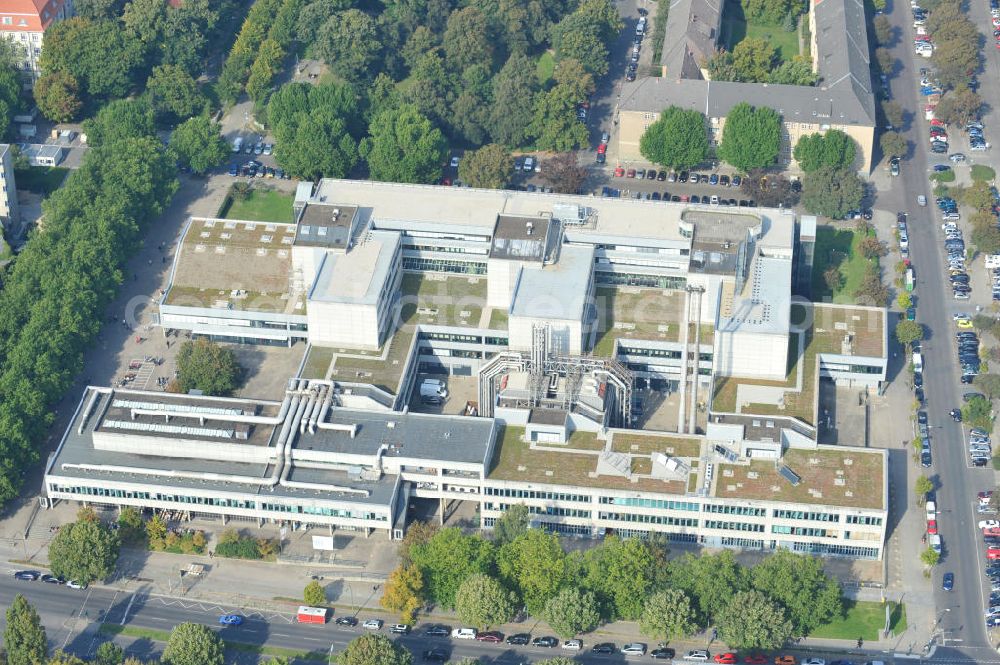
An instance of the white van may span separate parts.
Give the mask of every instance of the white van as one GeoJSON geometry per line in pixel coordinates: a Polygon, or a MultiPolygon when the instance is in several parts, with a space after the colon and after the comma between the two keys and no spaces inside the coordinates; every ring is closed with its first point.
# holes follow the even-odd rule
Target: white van
{"type": "Polygon", "coordinates": [[[936,505],[934,501],[926,501],[926,515],[928,520],[936,519],[936,505]]]}
{"type": "Polygon", "coordinates": [[[646,17],[641,17],[638,22],[636,29],[636,35],[643,36],[645,31],[646,25],[646,21],[647,21],[646,17]]]}
{"type": "Polygon", "coordinates": [[[452,630],[452,638],[459,639],[476,639],[477,631],[473,628],[457,628],[452,630]]]}
{"type": "Polygon", "coordinates": [[[232,153],[238,153],[241,151],[243,143],[243,137],[238,137],[233,141],[232,148],[232,153]]]}

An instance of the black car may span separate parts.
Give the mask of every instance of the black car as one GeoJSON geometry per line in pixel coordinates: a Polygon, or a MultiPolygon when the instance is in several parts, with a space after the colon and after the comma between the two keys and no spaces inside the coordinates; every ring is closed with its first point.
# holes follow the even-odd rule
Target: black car
{"type": "Polygon", "coordinates": [[[42,574],[38,571],[33,571],[26,570],[22,571],[16,571],[13,575],[16,579],[24,581],[35,581],[39,580],[42,574]]]}
{"type": "Polygon", "coordinates": [[[701,203],[701,198],[697,195],[691,195],[690,198],[690,203],[694,204],[701,203]]]}
{"type": "Polygon", "coordinates": [[[614,643],[600,643],[593,646],[590,650],[591,653],[602,654],[612,654],[616,652],[616,648],[614,643]]]}
{"type": "Polygon", "coordinates": [[[357,625],[358,621],[356,617],[352,616],[342,616],[335,619],[335,624],[344,626],[348,626],[352,627],[357,625]]]}
{"type": "Polygon", "coordinates": [[[932,453],[928,450],[924,450],[921,454],[921,466],[925,468],[929,468],[932,464],[932,453]]]}
{"type": "Polygon", "coordinates": [[[423,660],[426,662],[436,662],[443,663],[448,661],[449,655],[446,650],[439,648],[435,648],[423,652],[423,660]]]}
{"type": "Polygon", "coordinates": [[[53,584],[64,584],[65,582],[64,580],[53,575],[49,574],[45,574],[40,577],[42,582],[53,584]]]}
{"type": "Polygon", "coordinates": [[[923,381],[922,377],[922,373],[918,372],[914,374],[914,386],[918,388],[922,387],[923,381]]]}
{"type": "Polygon", "coordinates": [[[526,645],[530,643],[531,638],[530,634],[523,633],[519,634],[515,634],[510,636],[506,638],[506,643],[512,645],[526,645]]]}
{"type": "Polygon", "coordinates": [[[924,400],[924,392],[921,387],[917,387],[914,391],[914,395],[916,400],[923,406],[924,400]]]}
{"type": "Polygon", "coordinates": [[[675,650],[671,648],[664,647],[660,647],[651,651],[650,656],[654,659],[673,659],[675,655],[675,650]]]}
{"type": "Polygon", "coordinates": [[[424,635],[431,637],[445,637],[449,636],[451,632],[449,627],[441,625],[430,625],[424,631],[424,635]]]}
{"type": "Polygon", "coordinates": [[[544,636],[535,638],[531,641],[532,646],[551,648],[558,646],[559,642],[557,638],[550,636],[544,636]]]}
{"type": "Polygon", "coordinates": [[[682,171],[678,174],[677,181],[682,183],[687,182],[688,178],[689,175],[687,171],[682,171]]]}

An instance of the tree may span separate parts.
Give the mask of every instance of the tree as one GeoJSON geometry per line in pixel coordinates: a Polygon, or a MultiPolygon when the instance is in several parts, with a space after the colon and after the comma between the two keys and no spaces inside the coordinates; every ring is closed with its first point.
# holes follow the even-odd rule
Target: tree
{"type": "Polygon", "coordinates": [[[229,147],[221,135],[221,126],[213,121],[207,116],[203,115],[191,118],[185,121],[176,128],[172,134],[170,144],[182,163],[187,165],[196,173],[203,173],[223,163],[229,155],[229,147]]]}
{"type": "Polygon", "coordinates": [[[886,48],[879,47],[875,49],[875,58],[881,72],[887,76],[891,76],[895,70],[896,62],[895,58],[890,50],[886,48]]]}
{"type": "Polygon", "coordinates": [[[859,209],[864,193],[864,184],[856,173],[848,169],[823,167],[804,175],[802,189],[802,203],[809,212],[837,219],[843,218],[849,210],[859,209]]]}
{"type": "Polygon", "coordinates": [[[124,139],[155,135],[154,115],[151,108],[146,100],[115,100],[102,107],[95,117],[84,121],[81,128],[87,136],[88,143],[91,147],[110,144],[124,139]]]}
{"type": "Polygon", "coordinates": [[[687,554],[670,562],[668,576],[671,586],[682,590],[697,603],[702,625],[719,615],[724,608],[732,605],[737,594],[750,588],[748,571],[736,561],[732,551],[724,551],[714,555],[698,556],[687,554]]]}
{"type": "Polygon", "coordinates": [[[6,613],[6,626],[4,632],[4,644],[6,652],[6,665],[37,665],[44,662],[47,651],[47,640],[45,630],[36,611],[21,594],[16,594],[6,613]]]}
{"type": "Polygon", "coordinates": [[[744,38],[733,48],[731,61],[732,71],[732,80],[738,81],[759,82],[768,81],[777,57],[775,48],[766,40],[761,38],[744,38]]]}
{"type": "Polygon", "coordinates": [[[767,107],[754,108],[745,102],[741,102],[732,108],[727,115],[722,138],[718,151],[719,157],[739,170],[745,172],[752,169],[770,166],[775,162],[780,148],[781,119],[777,112],[767,107]]]}
{"type": "Polygon", "coordinates": [[[1000,375],[987,373],[977,375],[974,380],[974,385],[978,388],[992,400],[1000,396],[1000,375]]]}
{"type": "Polygon", "coordinates": [[[327,603],[326,593],[321,584],[316,580],[312,580],[304,587],[303,600],[306,605],[317,607],[324,607],[327,603]]]}
{"type": "Polygon", "coordinates": [[[884,307],[888,301],[889,297],[889,291],[882,281],[879,265],[873,262],[869,262],[865,268],[865,272],[863,276],[860,284],[852,295],[858,303],[879,307],[884,307]]]}
{"type": "Polygon", "coordinates": [[[925,566],[929,568],[937,565],[940,559],[940,553],[929,547],[920,553],[920,559],[925,566]]]}
{"type": "Polygon", "coordinates": [[[491,36],[487,18],[477,6],[468,6],[456,10],[449,15],[446,29],[442,38],[442,44],[448,65],[455,71],[461,71],[474,64],[491,64],[494,51],[494,40],[491,36]]]}
{"type": "Polygon", "coordinates": [[[640,151],[643,156],[657,164],[676,169],[686,169],[694,167],[704,161],[708,151],[708,141],[704,115],[697,110],[686,110],[676,106],[671,106],[661,112],[660,117],[646,129],[640,141],[640,151]]]}
{"type": "Polygon", "coordinates": [[[880,145],[883,155],[905,157],[908,153],[908,143],[901,133],[890,131],[882,134],[880,138],[880,145]]]}
{"type": "Polygon", "coordinates": [[[514,164],[514,160],[509,150],[500,144],[492,143],[470,153],[466,153],[459,165],[458,174],[461,180],[473,187],[491,189],[501,189],[506,185],[510,178],[514,164]]]}
{"type": "Polygon", "coordinates": [[[312,86],[306,84],[292,83],[283,86],[271,96],[267,108],[268,121],[275,130],[277,141],[275,156],[279,164],[293,176],[311,180],[321,177],[341,178],[346,176],[358,160],[358,146],[353,134],[361,130],[358,120],[357,96],[352,87],[337,83],[312,86]]]}
{"type": "Polygon", "coordinates": [[[683,591],[679,589],[665,589],[652,594],[647,601],[639,621],[639,625],[643,634],[655,639],[669,641],[688,637],[697,631],[698,627],[696,611],[692,604],[691,598],[683,591]]]}
{"type": "Polygon", "coordinates": [[[122,665],[125,659],[124,652],[122,648],[114,643],[115,642],[104,642],[96,649],[96,665],[122,665]]]}
{"type": "MultiPolygon", "coordinates": [[[[961,203],[970,207],[978,211],[989,211],[993,205],[993,197],[990,184],[982,181],[972,182],[970,186],[960,189],[957,196],[961,203]]],[[[993,225],[994,219],[989,212],[982,222],[988,225],[993,225]]]]}
{"type": "Polygon", "coordinates": [[[208,395],[227,395],[237,387],[241,378],[242,371],[232,350],[205,339],[200,339],[193,341],[187,341],[182,344],[177,356],[178,382],[180,390],[185,393],[193,389],[197,389],[208,395]]]}
{"type": "Polygon", "coordinates": [[[909,292],[902,291],[897,294],[897,305],[901,310],[905,310],[909,309],[912,305],[912,298],[909,292]]]}
{"type": "Polygon", "coordinates": [[[489,133],[494,141],[512,148],[520,147],[526,141],[528,129],[534,115],[534,99],[538,86],[534,61],[522,53],[513,53],[492,81],[492,105],[489,112],[489,133]]]}
{"type": "Polygon", "coordinates": [[[425,543],[417,543],[410,547],[409,556],[414,565],[420,569],[424,582],[428,598],[445,607],[452,609],[455,605],[455,596],[459,587],[466,578],[476,573],[487,574],[491,567],[493,556],[492,547],[490,543],[477,536],[466,536],[455,528],[445,528],[438,531],[425,543]]]}
{"type": "Polygon", "coordinates": [[[983,429],[989,432],[993,429],[992,403],[988,400],[980,396],[976,396],[969,400],[962,408],[962,413],[963,421],[973,427],[983,429]]]}
{"type": "Polygon", "coordinates": [[[138,41],[129,37],[118,22],[105,20],[93,21],[75,17],[54,23],[46,31],[44,48],[39,61],[43,75],[62,70],[71,75],[90,98],[107,99],[124,97],[132,86],[134,75],[143,64],[145,47],[138,41]]]}
{"type": "Polygon", "coordinates": [[[553,75],[554,81],[558,84],[570,86],[574,89],[574,95],[581,100],[590,97],[594,92],[596,87],[594,81],[593,75],[589,73],[579,61],[571,58],[565,58],[557,61],[553,75]]]}
{"type": "Polygon", "coordinates": [[[361,153],[368,163],[372,179],[392,182],[433,183],[441,178],[441,166],[447,153],[447,144],[441,131],[427,118],[420,113],[415,106],[407,104],[395,110],[382,113],[373,120],[369,128],[370,136],[361,142],[361,153]]]}
{"type": "Polygon", "coordinates": [[[87,665],[87,663],[75,655],[67,654],[60,649],[55,652],[45,663],[45,665],[87,665]]]}
{"type": "Polygon", "coordinates": [[[797,554],[787,550],[778,550],[751,569],[752,586],[783,609],[796,635],[807,635],[819,626],[829,622],[842,613],[842,591],[839,583],[825,573],[819,559],[812,556],[797,554]]]}
{"type": "Polygon", "coordinates": [[[785,17],[791,15],[796,17],[803,12],[802,2],[798,0],[742,0],[741,5],[746,16],[760,22],[775,25],[780,24],[785,17]]]}
{"type": "Polygon", "coordinates": [[[378,61],[382,47],[375,20],[367,14],[357,9],[349,9],[334,14],[319,28],[313,48],[316,55],[324,60],[338,76],[350,81],[372,80],[377,72],[375,65],[378,61]]]}
{"type": "Polygon", "coordinates": [[[608,72],[608,49],[595,34],[588,32],[581,32],[571,31],[563,34],[559,42],[559,46],[556,52],[556,58],[559,62],[571,59],[579,62],[585,71],[595,77],[600,77],[608,72]]]}
{"type": "Polygon", "coordinates": [[[517,603],[516,594],[508,590],[496,579],[481,573],[476,573],[466,578],[458,588],[455,597],[455,611],[463,623],[482,629],[508,622],[515,614],[517,603]]]}
{"type": "Polygon", "coordinates": [[[641,615],[643,606],[653,584],[654,566],[659,565],[651,544],[636,538],[621,540],[615,537],[608,537],[601,548],[587,552],[584,562],[586,588],[594,590],[607,608],[607,618],[619,618],[627,620],[637,620],[641,615]]]}
{"type": "Polygon", "coordinates": [[[587,175],[587,169],[579,165],[576,152],[559,152],[546,160],[545,168],[541,175],[542,179],[558,193],[576,193],[582,191],[587,175]]]}
{"type": "Polygon", "coordinates": [[[813,71],[811,62],[808,58],[801,56],[794,56],[793,58],[781,63],[777,68],[771,72],[769,79],[771,83],[788,85],[811,86],[816,84],[818,78],[817,74],[813,71]]]}
{"type": "Polygon", "coordinates": [[[558,84],[548,91],[536,95],[534,114],[528,133],[536,139],[537,149],[563,152],[573,150],[585,145],[588,139],[588,133],[586,127],[577,117],[576,111],[579,100],[574,97],[573,86],[558,84]]]}
{"type": "Polygon", "coordinates": [[[75,118],[82,107],[82,103],[79,98],[79,86],[76,80],[67,72],[57,71],[42,75],[36,82],[33,89],[35,102],[40,112],[47,118],[55,122],[68,122],[75,118]]]}
{"type": "Polygon", "coordinates": [[[423,578],[417,566],[400,564],[392,572],[386,582],[380,603],[383,608],[399,613],[402,622],[408,624],[413,622],[417,611],[422,603],[423,578]]]}
{"type": "Polygon", "coordinates": [[[152,516],[146,524],[146,535],[151,545],[158,544],[162,544],[167,534],[167,526],[162,516],[158,513],[152,516]]]}
{"type": "Polygon", "coordinates": [[[567,559],[556,535],[541,529],[529,529],[524,533],[501,547],[497,555],[497,565],[502,580],[511,588],[517,591],[524,601],[529,613],[540,614],[548,600],[553,597],[567,579],[567,559]]]}
{"type": "Polygon", "coordinates": [[[574,587],[565,587],[546,602],[542,615],[544,619],[556,634],[564,638],[571,638],[581,633],[589,632],[595,629],[600,622],[600,613],[595,595],[591,592],[574,587]]]}
{"type": "Polygon", "coordinates": [[[75,0],[74,5],[74,9],[77,16],[93,20],[108,19],[116,18],[120,16],[125,4],[125,0],[75,0]]]}
{"type": "Polygon", "coordinates": [[[126,6],[122,17],[122,21],[129,37],[143,44],[147,49],[152,50],[161,40],[161,31],[166,19],[167,4],[161,0],[130,0],[126,6]]]}
{"type": "Polygon", "coordinates": [[[858,243],[857,248],[861,255],[870,260],[878,258],[887,255],[888,251],[882,242],[874,235],[865,235],[858,243]]]}
{"type": "Polygon", "coordinates": [[[901,128],[904,122],[903,108],[897,102],[890,100],[885,100],[881,102],[882,112],[886,120],[892,128],[901,128]]]}
{"type": "Polygon", "coordinates": [[[61,528],[49,546],[49,556],[52,573],[60,577],[86,584],[107,578],[114,569],[118,556],[120,544],[117,533],[99,521],[80,519],[61,528]]]}
{"type": "Polygon", "coordinates": [[[367,634],[356,638],[349,643],[347,647],[337,658],[338,665],[412,665],[413,661],[412,654],[404,647],[394,642],[387,637],[379,634],[367,634]]]}
{"type": "Polygon", "coordinates": [[[992,225],[974,225],[971,236],[971,240],[978,250],[986,254],[991,254],[1000,253],[1000,229],[992,225]]]}
{"type": "Polygon", "coordinates": [[[828,289],[832,292],[839,290],[843,285],[844,281],[844,277],[838,265],[830,265],[824,272],[824,281],[828,289]]]}
{"type": "Polygon", "coordinates": [[[970,39],[961,39],[935,40],[935,47],[930,61],[935,67],[938,79],[944,88],[953,88],[969,82],[969,72],[975,71],[979,66],[979,38],[978,34],[970,39]]]}
{"type": "Polygon", "coordinates": [[[963,126],[969,122],[978,119],[983,107],[983,99],[966,85],[962,84],[957,86],[952,90],[946,92],[942,97],[934,112],[935,117],[946,123],[963,126]]]}
{"type": "Polygon", "coordinates": [[[150,105],[158,119],[173,122],[190,118],[203,110],[207,102],[195,81],[185,69],[177,65],[166,64],[154,68],[146,84],[146,91],[149,97],[150,105]]]}
{"type": "Polygon", "coordinates": [[[919,504],[922,504],[925,500],[926,495],[934,489],[933,482],[925,475],[921,475],[915,480],[914,487],[914,492],[917,496],[919,504]]]}
{"type": "Polygon", "coordinates": [[[793,156],[804,172],[811,172],[823,167],[838,169],[852,167],[856,154],[856,147],[854,141],[845,133],[839,130],[832,129],[823,134],[816,133],[802,136],[797,143],[794,149],[793,156]]]}
{"type": "Polygon", "coordinates": [[[412,562],[411,553],[413,548],[427,544],[439,530],[439,526],[435,523],[419,521],[415,521],[409,525],[402,541],[398,549],[398,553],[401,565],[410,565],[412,562]]]}
{"type": "Polygon", "coordinates": [[[173,628],[162,656],[162,662],[166,665],[224,665],[224,645],[222,639],[208,627],[201,624],[191,623],[181,623],[173,628]]]}
{"type": "Polygon", "coordinates": [[[893,33],[892,25],[887,15],[882,14],[874,17],[872,21],[873,26],[877,42],[880,46],[890,46],[892,41],[893,33]]]}
{"type": "Polygon", "coordinates": [[[720,638],[731,648],[768,650],[780,648],[793,635],[793,626],[781,608],[760,591],[753,590],[737,594],[733,599],[733,603],[724,608],[718,618],[718,629],[720,638]]]}
{"type": "Polygon", "coordinates": [[[923,338],[923,326],[915,321],[901,320],[896,324],[895,333],[897,340],[901,345],[907,346],[923,338]]]}
{"type": "Polygon", "coordinates": [[[499,546],[513,541],[523,535],[528,531],[529,523],[529,512],[527,507],[523,504],[514,504],[505,510],[499,519],[497,519],[494,525],[494,539],[499,546]]]}

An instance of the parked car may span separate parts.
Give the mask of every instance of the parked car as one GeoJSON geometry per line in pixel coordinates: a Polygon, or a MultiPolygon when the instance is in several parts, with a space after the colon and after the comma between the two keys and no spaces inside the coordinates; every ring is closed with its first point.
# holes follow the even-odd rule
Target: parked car
{"type": "Polygon", "coordinates": [[[335,619],[335,624],[338,625],[352,627],[356,626],[358,622],[357,618],[353,616],[342,616],[335,619]]]}
{"type": "Polygon", "coordinates": [[[550,636],[542,636],[533,639],[531,643],[533,647],[534,646],[550,648],[553,648],[559,644],[559,640],[557,638],[550,636]]]}
{"type": "Polygon", "coordinates": [[[220,616],[218,620],[219,624],[223,625],[234,626],[240,626],[243,622],[243,617],[239,615],[235,614],[226,614],[220,616]]]}
{"type": "Polygon", "coordinates": [[[368,619],[363,622],[362,628],[369,630],[381,630],[383,623],[383,621],[379,619],[368,619]]]}

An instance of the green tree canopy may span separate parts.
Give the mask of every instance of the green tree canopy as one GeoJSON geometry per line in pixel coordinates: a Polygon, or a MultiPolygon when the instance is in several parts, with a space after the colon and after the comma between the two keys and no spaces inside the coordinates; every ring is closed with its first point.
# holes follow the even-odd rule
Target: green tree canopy
{"type": "Polygon", "coordinates": [[[53,24],[45,32],[45,45],[39,63],[43,74],[61,71],[71,74],[88,96],[100,99],[123,98],[131,88],[136,74],[143,65],[145,48],[141,43],[128,37],[117,22],[105,20],[93,21],[81,18],[70,18],[53,24]]]}
{"type": "Polygon", "coordinates": [[[748,571],[736,561],[733,552],[727,550],[717,554],[698,556],[687,554],[669,563],[668,575],[671,585],[686,592],[696,603],[701,617],[700,623],[705,624],[718,617],[722,610],[733,603],[733,599],[737,594],[750,588],[748,571]]]}
{"type": "Polygon", "coordinates": [[[376,180],[395,182],[431,183],[441,179],[441,166],[447,153],[447,144],[441,131],[412,105],[404,105],[393,111],[387,111],[374,118],[369,128],[370,136],[361,142],[361,152],[368,163],[371,177],[376,180]]]}
{"type": "Polygon", "coordinates": [[[7,665],[38,665],[44,661],[47,653],[47,640],[45,630],[36,611],[21,594],[16,594],[6,613],[6,624],[4,632],[4,643],[7,665]]]}
{"type": "Polygon", "coordinates": [[[492,544],[477,536],[467,536],[455,528],[446,528],[438,531],[425,542],[413,544],[410,548],[409,557],[420,570],[424,581],[427,597],[444,607],[453,608],[455,604],[455,596],[459,587],[466,578],[477,573],[489,573],[493,560],[492,544]]]}
{"type": "Polygon", "coordinates": [[[70,73],[58,71],[43,75],[35,83],[33,90],[35,102],[42,115],[55,122],[67,122],[75,118],[82,108],[82,103],[79,97],[79,85],[70,73]]]}
{"type": "Polygon", "coordinates": [[[527,139],[529,127],[534,117],[534,99],[538,86],[534,62],[523,53],[514,53],[492,81],[492,105],[489,112],[489,132],[494,141],[512,148],[520,147],[527,139]]]}
{"type": "Polygon", "coordinates": [[[316,55],[326,61],[334,73],[349,81],[371,80],[377,72],[376,65],[379,60],[382,48],[375,20],[367,14],[357,9],[348,9],[334,14],[319,28],[313,48],[316,55]]]}
{"type": "Polygon", "coordinates": [[[167,65],[155,67],[145,85],[151,108],[158,119],[174,122],[187,119],[203,111],[207,101],[195,81],[185,69],[177,65],[167,65]]]}
{"type": "Polygon", "coordinates": [[[901,344],[905,346],[922,339],[923,337],[923,326],[915,321],[901,320],[896,324],[895,333],[897,340],[901,344]]]}
{"type": "Polygon", "coordinates": [[[149,137],[155,136],[154,116],[150,106],[146,100],[115,100],[104,106],[94,117],[83,122],[82,130],[87,136],[88,145],[95,146],[111,144],[128,138],[149,137]]]}
{"type": "Polygon", "coordinates": [[[883,132],[880,138],[880,147],[884,156],[889,157],[895,156],[904,157],[908,154],[908,143],[901,133],[894,131],[883,132]]]}
{"type": "Polygon", "coordinates": [[[804,174],[802,190],[802,205],[811,213],[838,219],[843,218],[848,211],[859,209],[864,193],[864,183],[852,170],[822,167],[814,171],[804,174]]]}
{"type": "Polygon", "coordinates": [[[607,604],[612,619],[637,620],[641,615],[643,607],[653,585],[653,568],[657,561],[650,543],[636,538],[621,540],[616,537],[607,537],[600,548],[588,551],[584,556],[585,587],[595,591],[601,600],[607,604]]]}
{"type": "Polygon", "coordinates": [[[646,603],[638,624],[642,633],[652,638],[668,641],[685,638],[695,633],[698,628],[697,612],[689,596],[681,589],[666,589],[652,593],[646,603]]]}
{"type": "Polygon", "coordinates": [[[659,119],[647,128],[640,140],[640,151],[643,156],[657,164],[676,169],[688,169],[700,164],[705,160],[708,150],[708,139],[704,115],[697,110],[686,110],[672,105],[661,112],[659,119]]]}
{"type": "Polygon", "coordinates": [[[847,168],[853,165],[856,154],[856,144],[846,133],[832,128],[823,134],[817,133],[802,136],[797,143],[792,154],[804,172],[811,172],[823,167],[834,168],[847,168]]]}
{"type": "Polygon", "coordinates": [[[766,558],[751,569],[752,585],[783,608],[796,635],[807,635],[819,626],[829,622],[842,613],[842,591],[838,582],[825,573],[819,560],[812,556],[796,554],[787,550],[779,550],[766,558]]]}
{"type": "Polygon", "coordinates": [[[97,647],[95,661],[96,665],[122,665],[125,660],[124,650],[119,646],[113,642],[108,641],[101,644],[97,647]]]}
{"type": "Polygon", "coordinates": [[[414,565],[405,565],[401,563],[392,572],[386,582],[380,603],[383,608],[399,613],[403,623],[409,624],[413,622],[417,611],[422,604],[423,578],[419,568],[414,565]]]}
{"type": "Polygon", "coordinates": [[[760,591],[752,590],[737,594],[733,599],[733,603],[724,608],[719,614],[718,623],[719,636],[730,647],[741,649],[757,649],[768,650],[780,648],[793,634],[792,622],[788,620],[782,608],[760,591]]]}
{"type": "Polygon", "coordinates": [[[803,3],[799,0],[741,0],[741,4],[744,13],[747,18],[776,26],[780,24],[786,16],[791,15],[796,17],[803,12],[803,3]]]}
{"type": "Polygon", "coordinates": [[[49,557],[52,572],[58,576],[86,584],[107,578],[114,569],[118,557],[120,544],[117,534],[98,520],[82,519],[63,526],[49,545],[49,557]]]}
{"type": "Polygon", "coordinates": [[[524,600],[528,611],[533,614],[540,614],[548,601],[567,580],[567,560],[557,535],[541,529],[529,529],[518,537],[502,546],[497,555],[497,563],[501,577],[511,589],[515,589],[524,600]]]}
{"type": "Polygon", "coordinates": [[[514,160],[509,150],[500,144],[493,143],[471,152],[465,154],[459,165],[459,179],[473,187],[492,189],[501,189],[509,182],[514,164],[514,160]]]}
{"type": "Polygon", "coordinates": [[[921,504],[929,492],[933,491],[934,485],[930,478],[925,475],[919,475],[914,483],[914,493],[918,495],[918,500],[921,504]]]}
{"type": "Polygon", "coordinates": [[[317,607],[324,607],[327,603],[326,593],[321,584],[316,580],[311,580],[305,587],[303,593],[303,602],[307,605],[317,607]]]}
{"type": "Polygon", "coordinates": [[[573,586],[562,588],[557,594],[548,599],[541,614],[544,619],[556,634],[564,638],[571,638],[579,634],[592,631],[599,625],[601,617],[596,597],[593,593],[573,586]]]}
{"type": "Polygon", "coordinates": [[[944,94],[934,111],[934,116],[948,124],[964,125],[969,122],[979,118],[984,103],[982,97],[972,90],[965,84],[960,84],[944,94]]]}
{"type": "Polygon", "coordinates": [[[558,84],[546,92],[536,95],[533,120],[528,130],[529,134],[535,137],[537,149],[564,152],[576,149],[586,144],[588,139],[588,133],[585,125],[578,120],[576,111],[579,100],[575,98],[575,92],[572,86],[558,84]]]}
{"type": "Polygon", "coordinates": [[[352,640],[347,647],[337,658],[338,665],[412,665],[413,657],[407,649],[391,640],[387,637],[379,634],[366,634],[352,640]]]}
{"type": "Polygon", "coordinates": [[[732,108],[727,115],[721,142],[718,149],[719,157],[742,172],[757,168],[768,167],[774,163],[780,150],[781,118],[773,109],[765,107],[753,107],[742,101],[732,108]]]}
{"type": "Polygon", "coordinates": [[[166,665],[224,665],[224,647],[222,639],[211,629],[201,624],[189,623],[181,623],[173,628],[162,656],[162,662],[166,665]]]}
{"type": "Polygon", "coordinates": [[[515,593],[507,589],[498,580],[481,573],[475,573],[465,578],[458,588],[455,597],[455,611],[463,623],[482,629],[506,623],[512,619],[517,607],[517,597],[515,593]]]}
{"type": "Polygon", "coordinates": [[[239,384],[243,370],[238,363],[234,352],[230,349],[205,339],[184,342],[178,352],[176,361],[178,373],[177,381],[180,391],[186,393],[194,389],[201,390],[204,394],[217,396],[230,394],[239,384]]]}
{"type": "Polygon", "coordinates": [[[494,540],[500,546],[513,541],[528,532],[530,512],[525,504],[514,504],[505,510],[501,516],[494,524],[494,540]]]}
{"type": "Polygon", "coordinates": [[[442,44],[448,65],[455,71],[461,71],[474,64],[491,64],[496,41],[490,33],[487,16],[477,6],[469,6],[453,11],[447,21],[447,26],[442,39],[442,44]]]}
{"type": "Polygon", "coordinates": [[[974,380],[974,385],[978,388],[992,400],[1000,396],[1000,374],[984,373],[976,376],[974,380]]]}
{"type": "Polygon", "coordinates": [[[188,165],[195,173],[203,173],[223,163],[229,155],[229,147],[220,134],[221,126],[205,115],[200,115],[189,119],[180,124],[171,135],[170,145],[182,163],[188,165]]]}

